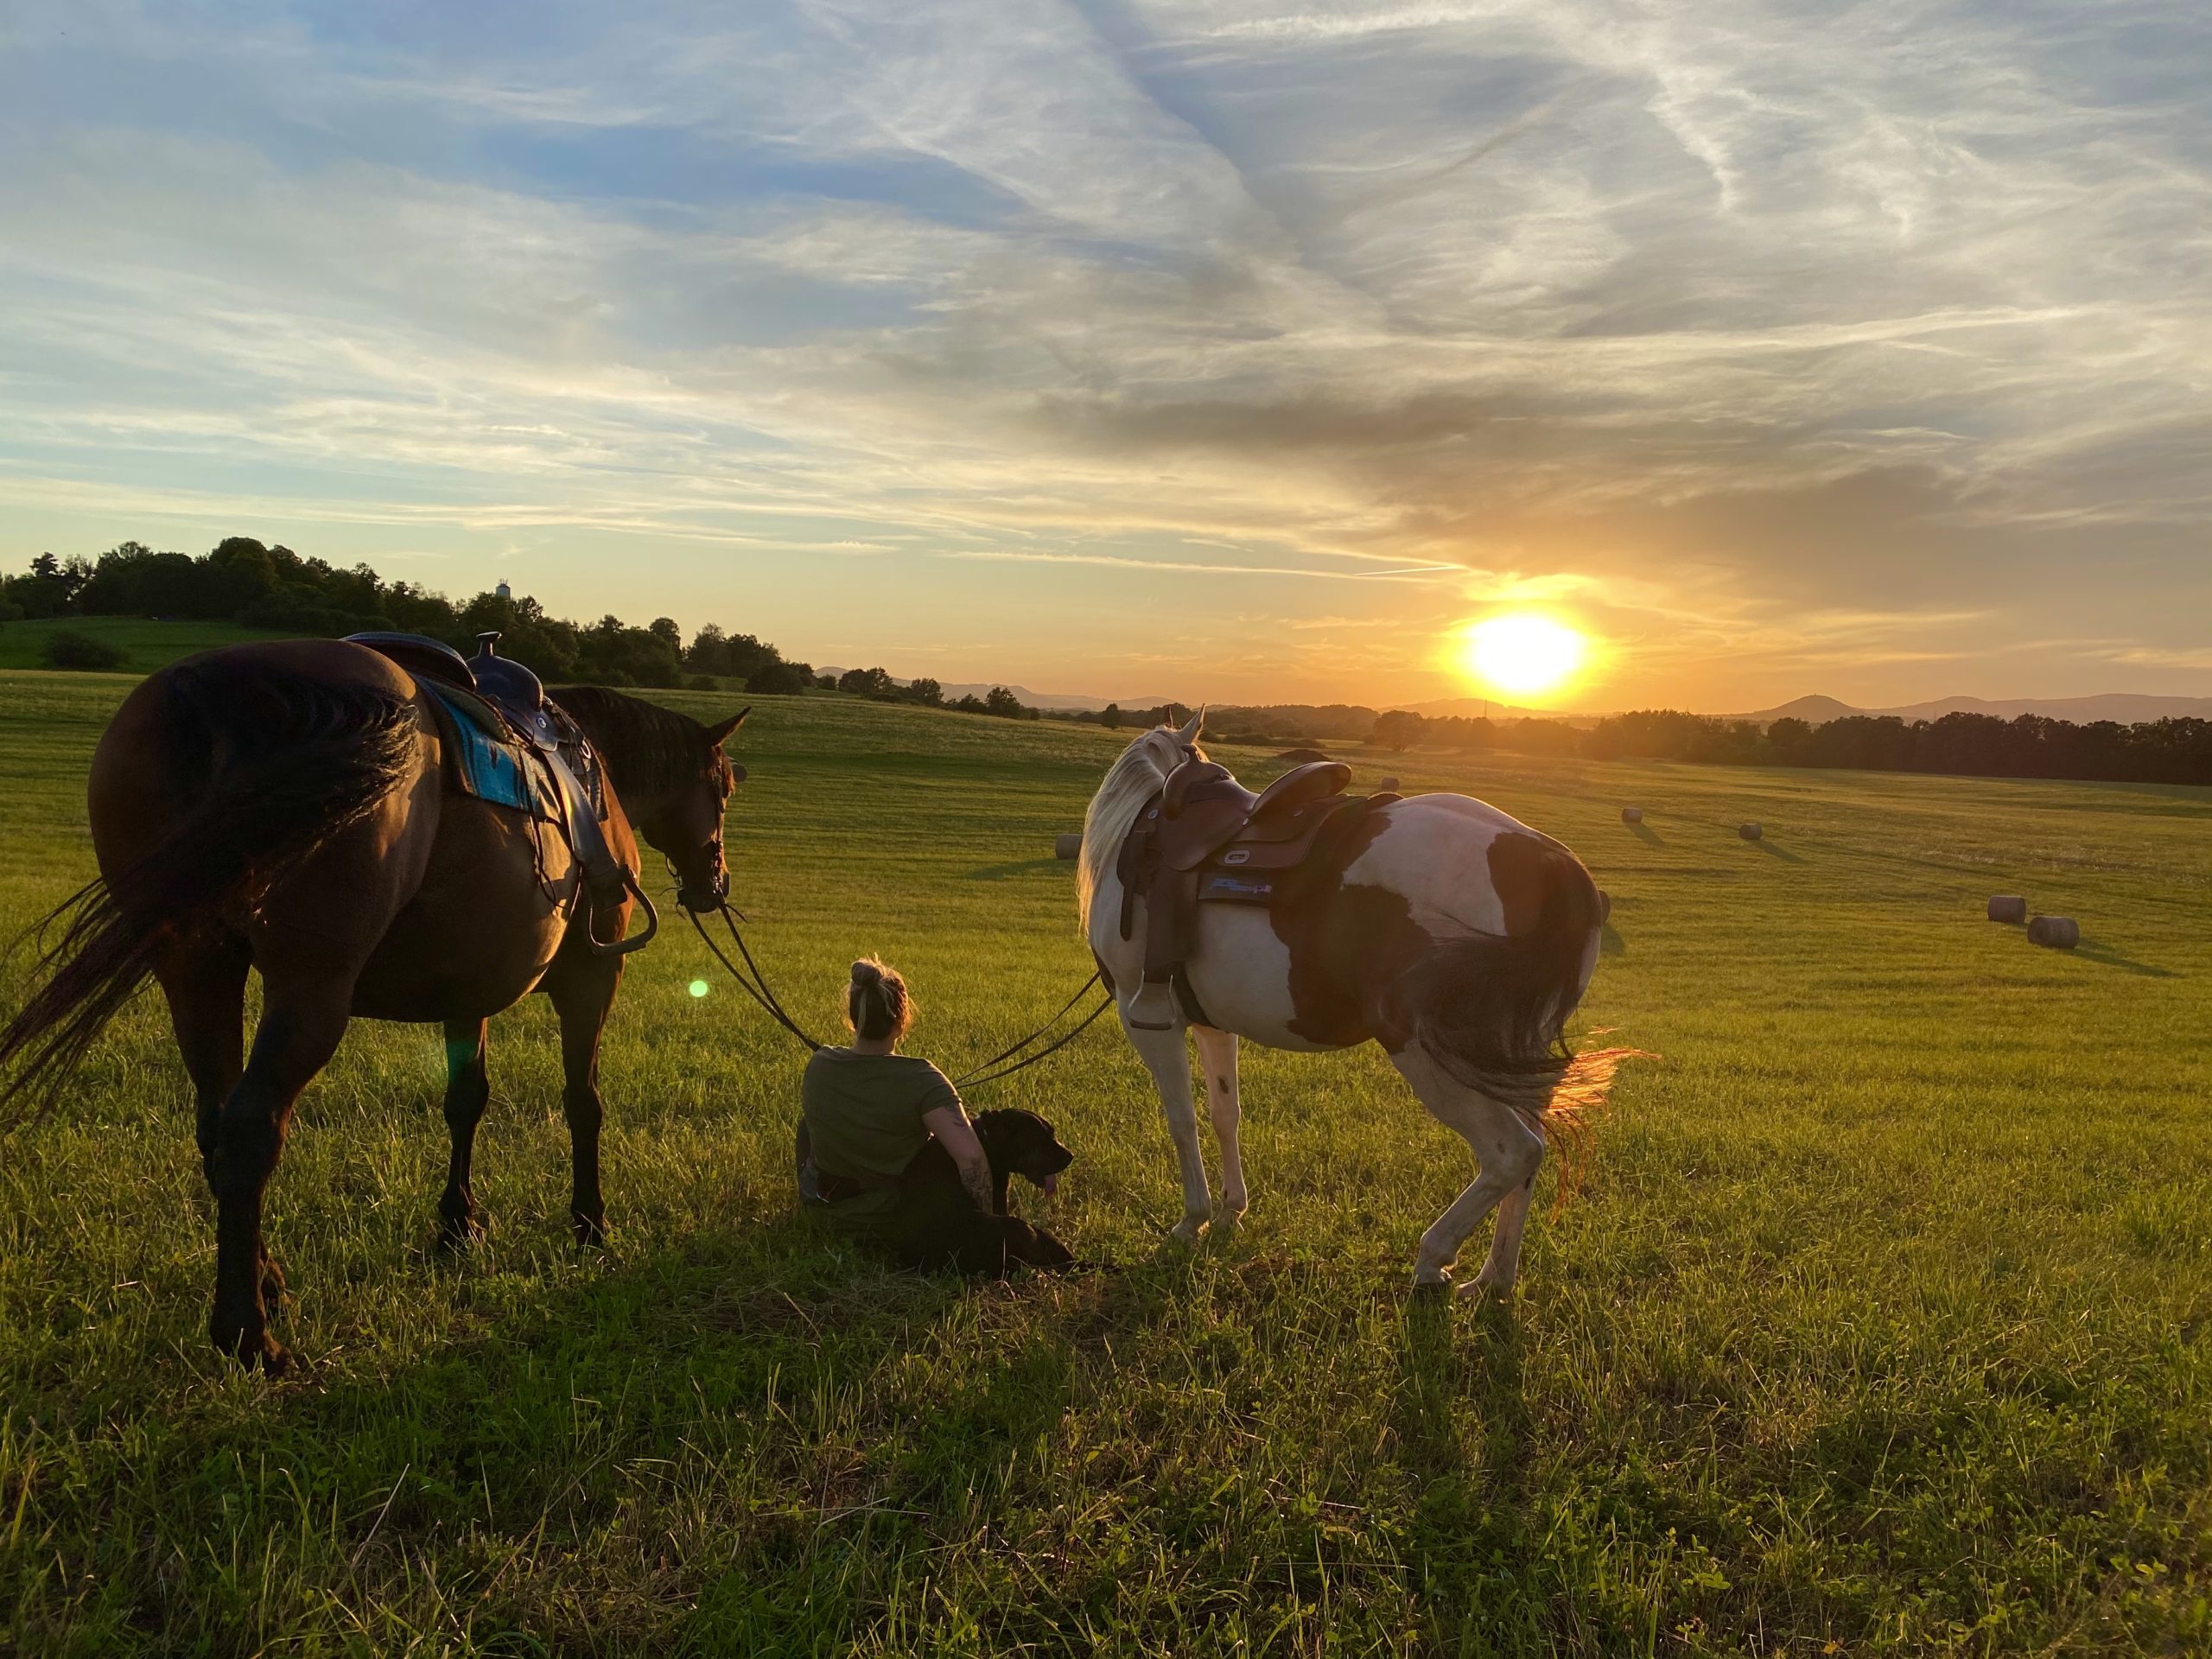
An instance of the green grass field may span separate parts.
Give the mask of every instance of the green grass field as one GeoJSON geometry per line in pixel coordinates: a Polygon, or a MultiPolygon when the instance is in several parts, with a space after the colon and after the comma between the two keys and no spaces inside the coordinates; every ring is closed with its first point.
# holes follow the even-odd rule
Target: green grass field
{"type": "MultiPolygon", "coordinates": [[[[1328,1058],[1246,1052],[1248,1221],[1185,1255],[1161,1244],[1180,1206],[1160,1113],[1128,1046],[1110,1031],[975,1102],[1044,1110],[1080,1155],[1049,1222],[1119,1274],[976,1289],[886,1275],[792,1213],[787,1152],[801,1054],[726,984],[695,1001],[686,982],[715,973],[688,930],[635,958],[605,1053],[609,1249],[570,1248],[551,1017],[530,1005],[493,1023],[493,1098],[476,1164],[491,1237],[459,1262],[430,1249],[444,1144],[435,1033],[361,1024],[307,1099],[270,1200],[270,1236],[298,1298],[277,1328],[305,1363],[276,1385],[219,1363],[204,1337],[213,1247],[181,1076],[156,999],[134,1004],[53,1120],[0,1145],[0,1647],[27,1652],[1868,1654],[2212,1652],[2212,1113],[2207,1113],[2212,792],[1410,754],[1363,761],[1360,778],[1479,793],[1573,845],[1615,897],[1612,934],[1580,1022],[1661,1056],[1626,1069],[1574,1198],[1532,1226],[1517,1301],[1478,1308],[1408,1294],[1413,1244],[1471,1167],[1371,1050],[1328,1058]],[[1995,891],[2082,919],[2082,949],[2048,953],[1980,916],[1995,891]]],[[[850,957],[875,949],[910,973],[925,1007],[914,1046],[956,1071],[1044,1017],[1089,970],[1052,836],[1072,826],[1111,749],[1106,734],[828,700],[764,700],[742,736],[733,873],[760,954],[795,1006],[823,1027],[850,957]]],[[[26,923],[90,871],[80,780],[124,677],[0,674],[0,923],[26,923]]]]}
{"type": "Polygon", "coordinates": [[[222,621],[163,620],[130,617],[67,616],[59,618],[0,623],[0,671],[43,668],[45,645],[55,632],[67,632],[85,635],[111,644],[125,653],[124,669],[142,675],[188,655],[236,642],[282,636],[222,621]]]}

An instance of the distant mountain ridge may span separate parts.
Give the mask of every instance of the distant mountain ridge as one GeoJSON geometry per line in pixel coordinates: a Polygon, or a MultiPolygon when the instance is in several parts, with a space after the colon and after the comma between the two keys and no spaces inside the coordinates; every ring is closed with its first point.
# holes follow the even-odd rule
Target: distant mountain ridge
{"type": "Polygon", "coordinates": [[[1897,707],[1861,709],[1824,696],[1808,696],[1764,711],[1728,716],[1765,723],[1787,716],[1815,724],[1853,715],[1934,721],[1951,713],[1980,714],[2010,721],[2026,714],[2082,724],[2103,721],[2133,725],[2168,718],[2212,718],[2212,698],[2113,693],[2080,697],[1988,700],[1968,696],[1955,696],[1897,707]]]}

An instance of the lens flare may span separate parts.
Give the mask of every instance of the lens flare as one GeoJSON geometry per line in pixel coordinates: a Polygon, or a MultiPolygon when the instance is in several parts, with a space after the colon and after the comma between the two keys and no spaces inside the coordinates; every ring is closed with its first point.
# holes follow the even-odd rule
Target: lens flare
{"type": "Polygon", "coordinates": [[[1588,641],[1580,632],[1548,616],[1531,612],[1495,615],[1468,626],[1463,632],[1459,663],[1467,675],[1497,690],[1516,695],[1538,693],[1555,689],[1572,678],[1588,656],[1588,641]]]}
{"type": "Polygon", "coordinates": [[[709,982],[703,979],[694,979],[690,983],[688,988],[690,995],[696,999],[704,998],[709,994],[710,987],[709,982]]]}

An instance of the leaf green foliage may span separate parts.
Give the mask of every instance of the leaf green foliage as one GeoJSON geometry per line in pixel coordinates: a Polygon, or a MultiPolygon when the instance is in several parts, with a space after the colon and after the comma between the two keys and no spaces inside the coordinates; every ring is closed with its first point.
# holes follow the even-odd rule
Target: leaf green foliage
{"type": "MultiPolygon", "coordinates": [[[[430,636],[467,651],[486,632],[499,634],[499,649],[548,679],[624,686],[712,690],[722,677],[763,693],[791,694],[809,689],[815,677],[809,664],[786,662],[774,647],[747,633],[732,637],[714,623],[702,626],[687,646],[676,620],[662,617],[639,627],[610,614],[588,626],[553,616],[530,595],[513,596],[505,582],[457,605],[443,594],[404,581],[387,581],[365,563],[346,569],[248,537],[229,537],[200,557],[125,541],[93,560],[41,554],[20,574],[0,577],[0,623],[109,619],[221,626],[281,635],[324,637],[393,630],[430,636]]],[[[50,666],[109,666],[78,661],[50,666]]]]}
{"type": "MultiPolygon", "coordinates": [[[[275,1385],[219,1363],[204,1336],[213,1243],[183,1081],[157,999],[131,1007],[49,1119],[0,1145],[0,1647],[27,1653],[2196,1654],[2212,1649],[2212,1066],[2204,1041],[2212,798],[2189,791],[1414,753],[1386,758],[1403,787],[1479,793],[1575,846],[1614,898],[1603,959],[1578,1027],[1657,1053],[1626,1069],[1562,1211],[1546,1174],[1510,1307],[1413,1299],[1407,1284],[1415,1237],[1471,1174],[1465,1149],[1421,1111],[1378,1054],[1246,1054],[1248,1220],[1185,1255],[1161,1245],[1179,1200],[1152,1090],[1110,1029],[973,1102],[1042,1110],[1079,1155],[1055,1205],[1018,1184],[1016,1204],[1118,1272],[981,1287],[887,1274],[792,1213],[789,1149],[801,1054],[734,993],[680,923],[632,963],[604,1052],[610,1247],[581,1255],[566,1241],[567,1160],[553,1021],[537,999],[495,1020],[477,1181],[491,1232],[467,1257],[435,1255],[432,1205],[445,1160],[439,1033],[360,1022],[305,1100],[269,1199],[270,1237],[296,1293],[277,1327],[302,1364],[275,1385]],[[2082,949],[2045,952],[1980,916],[1999,890],[2082,920],[2082,949]]],[[[1072,920],[1071,867],[1050,858],[1121,737],[834,697],[768,702],[742,729],[731,863],[758,955],[798,1012],[823,1027],[850,958],[876,950],[908,973],[924,1006],[913,1046],[957,1071],[1045,1018],[1090,969],[1072,920]]],[[[0,678],[0,918],[26,923],[91,874],[81,782],[122,681],[22,674],[0,678]]],[[[1227,749],[1250,782],[1272,766],[1227,749]]]]}

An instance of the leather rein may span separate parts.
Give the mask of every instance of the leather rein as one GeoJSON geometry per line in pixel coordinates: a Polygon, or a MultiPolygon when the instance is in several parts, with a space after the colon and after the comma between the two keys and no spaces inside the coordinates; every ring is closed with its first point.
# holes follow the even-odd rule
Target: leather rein
{"type": "MultiPolygon", "coordinates": [[[[1073,1041],[1115,1003],[1111,989],[1104,989],[1098,1004],[1071,1028],[1034,1052],[1023,1053],[1054,1030],[1094,987],[1103,987],[1103,969],[1096,971],[1049,1020],[1023,1038],[951,1081],[957,1089],[969,1090],[988,1086],[1031,1066],[1073,1041]]],[[[741,917],[725,902],[716,909],[745,967],[733,962],[706,929],[698,912],[686,907],[685,913],[711,954],[774,1021],[812,1052],[825,1046],[808,1033],[790,1014],[752,956],[738,925],[741,917]]]]}

